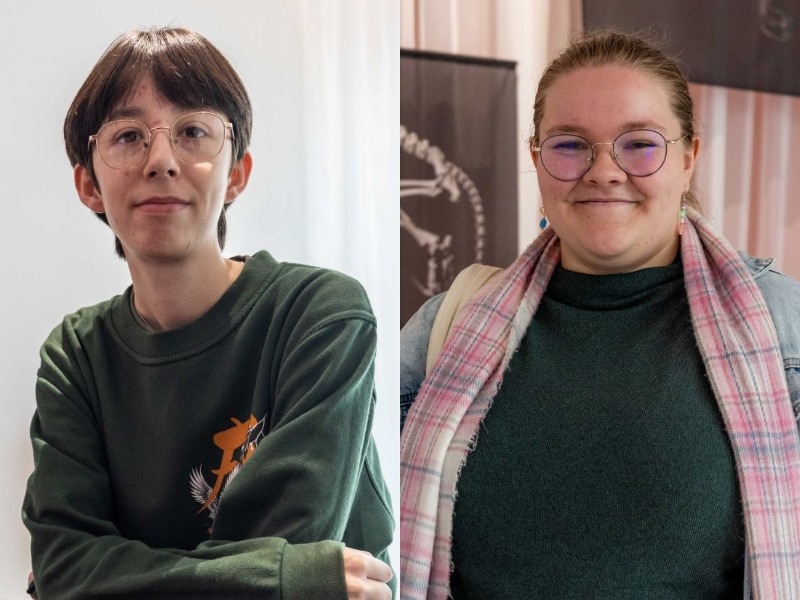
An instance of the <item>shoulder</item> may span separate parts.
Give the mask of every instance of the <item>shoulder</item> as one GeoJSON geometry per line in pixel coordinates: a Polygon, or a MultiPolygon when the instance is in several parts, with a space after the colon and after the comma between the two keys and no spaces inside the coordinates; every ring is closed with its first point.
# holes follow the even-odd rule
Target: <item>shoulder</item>
{"type": "Polygon", "coordinates": [[[412,316],[402,328],[400,334],[400,378],[401,394],[416,392],[425,376],[427,353],[431,330],[438,311],[445,297],[445,292],[428,299],[412,316]]]}
{"type": "Polygon", "coordinates": [[[119,295],[98,304],[82,308],[65,316],[61,322],[53,328],[40,349],[40,360],[39,376],[58,380],[65,377],[72,378],[82,372],[90,372],[89,363],[92,357],[106,352],[112,311],[117,304],[124,301],[125,295],[119,295]]]}
{"type": "Polygon", "coordinates": [[[784,357],[800,359],[800,282],[774,269],[774,259],[760,259],[741,253],[742,257],[764,297],[779,336],[784,357]]]}
{"type": "Polygon", "coordinates": [[[263,271],[265,286],[265,300],[274,304],[278,313],[286,311],[296,318],[313,319],[320,321],[326,321],[344,319],[362,319],[375,324],[375,319],[369,299],[363,285],[354,277],[333,269],[288,262],[276,262],[267,252],[259,252],[248,261],[253,263],[250,268],[263,271]]]}
{"type": "Polygon", "coordinates": [[[415,345],[423,341],[427,347],[428,339],[435,319],[439,309],[446,296],[446,291],[430,298],[413,314],[402,328],[400,334],[401,346],[411,345],[415,345]]]}
{"type": "Polygon", "coordinates": [[[45,347],[52,346],[57,347],[67,345],[80,344],[94,336],[101,335],[111,315],[112,309],[127,296],[119,295],[97,304],[81,308],[72,313],[66,315],[58,325],[54,327],[44,344],[45,347]]]}

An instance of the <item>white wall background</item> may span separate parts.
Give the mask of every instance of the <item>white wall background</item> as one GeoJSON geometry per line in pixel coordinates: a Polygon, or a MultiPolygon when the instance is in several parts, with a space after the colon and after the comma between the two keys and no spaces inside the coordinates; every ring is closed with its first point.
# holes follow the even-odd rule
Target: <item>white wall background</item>
{"type": "Polygon", "coordinates": [[[227,254],[252,253],[265,247],[279,259],[337,268],[359,279],[368,290],[379,322],[378,377],[379,402],[375,430],[396,510],[399,496],[397,388],[397,316],[399,312],[397,183],[399,179],[399,150],[396,142],[399,117],[399,0],[141,0],[133,4],[100,0],[33,0],[3,8],[0,60],[2,139],[0,158],[4,220],[0,242],[2,289],[0,296],[0,384],[3,412],[0,422],[0,457],[5,465],[0,495],[0,599],[22,599],[29,566],[29,539],[19,517],[26,479],[33,465],[27,431],[35,403],[33,395],[39,345],[65,314],[121,292],[130,282],[125,264],[114,255],[112,234],[77,199],[62,142],[61,126],[72,97],[105,47],[121,32],[138,25],[180,24],[195,28],[217,45],[240,72],[255,105],[255,123],[252,147],[255,165],[249,188],[230,210],[227,254]]]}

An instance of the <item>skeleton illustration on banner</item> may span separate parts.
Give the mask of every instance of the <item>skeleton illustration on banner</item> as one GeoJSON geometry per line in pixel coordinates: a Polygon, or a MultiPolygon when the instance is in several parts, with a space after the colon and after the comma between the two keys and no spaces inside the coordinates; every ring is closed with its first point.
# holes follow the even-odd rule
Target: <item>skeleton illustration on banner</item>
{"type": "Polygon", "coordinates": [[[516,86],[515,64],[511,62],[401,49],[400,140],[400,327],[429,299],[449,289],[456,275],[471,264],[478,263],[507,266],[518,254],[516,86]]]}
{"type": "Polygon", "coordinates": [[[421,138],[401,125],[400,132],[400,150],[429,164],[431,178],[421,179],[404,178],[401,172],[400,189],[401,204],[400,213],[400,227],[407,232],[419,247],[425,250],[427,258],[423,281],[417,276],[410,277],[417,289],[427,298],[448,289],[455,276],[455,261],[453,232],[433,231],[436,225],[416,222],[403,206],[403,199],[414,198],[427,198],[432,202],[460,204],[471,212],[474,232],[473,255],[468,262],[482,262],[486,234],[483,203],[477,188],[466,172],[446,159],[440,148],[421,138]]]}

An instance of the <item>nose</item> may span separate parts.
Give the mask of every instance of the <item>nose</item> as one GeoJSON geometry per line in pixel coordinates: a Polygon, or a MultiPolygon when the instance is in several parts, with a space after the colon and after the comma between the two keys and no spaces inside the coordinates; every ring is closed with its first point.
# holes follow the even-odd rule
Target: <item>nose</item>
{"type": "Polygon", "coordinates": [[[174,152],[171,139],[171,129],[168,127],[155,127],[150,130],[150,137],[148,147],[148,154],[144,164],[144,171],[146,175],[150,177],[163,174],[173,176],[179,172],[179,162],[174,152]]]}
{"type": "Polygon", "coordinates": [[[582,178],[588,182],[595,183],[615,183],[623,181],[627,178],[627,174],[618,164],[614,156],[614,151],[613,142],[600,142],[592,145],[592,159],[589,168],[582,178]],[[601,146],[608,146],[608,149],[597,148],[601,146]]]}

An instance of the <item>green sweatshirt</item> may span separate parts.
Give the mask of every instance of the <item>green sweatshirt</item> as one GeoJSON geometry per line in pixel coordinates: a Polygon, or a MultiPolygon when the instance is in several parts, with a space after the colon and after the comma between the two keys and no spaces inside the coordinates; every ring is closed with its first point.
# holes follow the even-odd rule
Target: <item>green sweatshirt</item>
{"type": "Polygon", "coordinates": [[[367,550],[385,560],[394,529],[389,500],[371,433],[374,404],[375,321],[366,294],[357,282],[337,272],[275,261],[267,252],[249,257],[241,274],[216,305],[195,322],[171,332],[147,333],[131,312],[131,291],[66,317],[44,344],[36,388],[37,408],[31,427],[35,464],[23,505],[23,519],[31,534],[33,569],[40,599],[262,598],[288,600],[345,599],[342,545],[367,550]]]}

